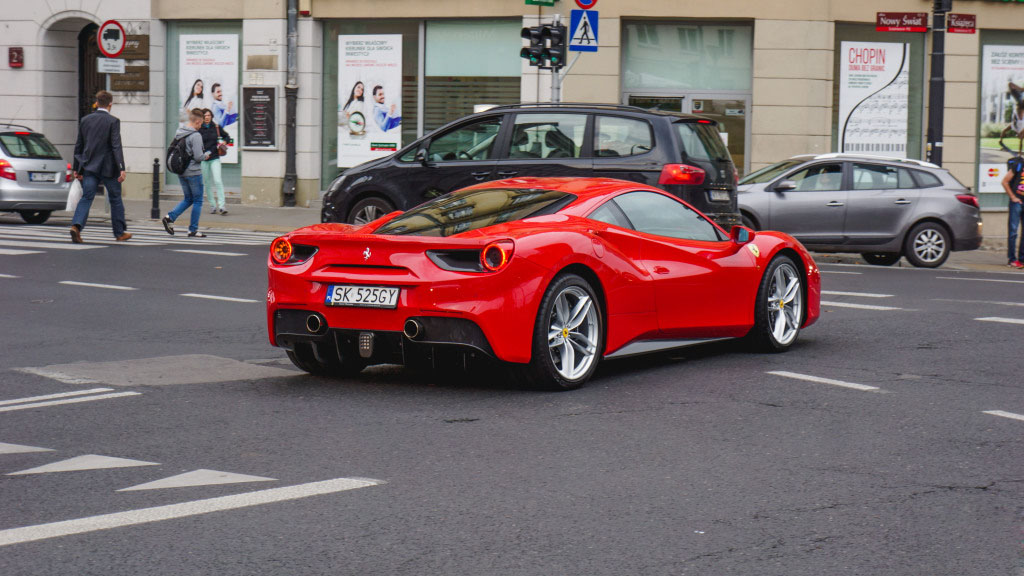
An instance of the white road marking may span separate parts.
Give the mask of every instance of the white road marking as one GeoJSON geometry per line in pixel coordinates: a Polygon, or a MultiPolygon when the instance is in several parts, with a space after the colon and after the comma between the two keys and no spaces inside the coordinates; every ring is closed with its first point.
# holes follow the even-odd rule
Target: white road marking
{"type": "Polygon", "coordinates": [[[150,466],[159,466],[159,463],[91,454],[76,457],[29,469],[7,474],[9,476],[52,473],[104,469],[150,466]]]}
{"type": "Polygon", "coordinates": [[[131,291],[138,290],[137,288],[125,286],[114,285],[95,283],[91,283],[72,281],[60,281],[59,284],[76,286],[100,288],[109,289],[131,291]]]}
{"type": "Polygon", "coordinates": [[[97,384],[100,382],[88,378],[72,376],[65,373],[44,368],[26,367],[21,368],[16,368],[15,370],[22,372],[56,380],[63,383],[81,385],[97,384]]]}
{"type": "Polygon", "coordinates": [[[0,278],[4,278],[15,279],[20,277],[18,276],[7,274],[0,274],[0,278]]]}
{"type": "Polygon", "coordinates": [[[71,404],[122,397],[142,395],[138,392],[121,392],[119,393],[112,393],[58,400],[46,401],[27,404],[21,404],[10,406],[0,407],[0,412],[5,412],[67,404],[71,404]]]}
{"type": "Polygon", "coordinates": [[[903,308],[883,306],[840,302],[828,301],[821,301],[819,306],[830,306],[834,307],[858,309],[887,311],[898,310],[903,310],[903,308]]]}
{"type": "Polygon", "coordinates": [[[989,301],[983,300],[955,299],[943,299],[931,299],[935,301],[981,304],[989,304],[1016,307],[1024,307],[1024,302],[989,301]]]}
{"type": "Polygon", "coordinates": [[[192,516],[335,493],[382,484],[383,482],[369,479],[340,478],[329,480],[246,493],[121,512],[38,525],[9,529],[0,531],[0,546],[29,542],[52,538],[192,516]]]}
{"type": "Polygon", "coordinates": [[[72,244],[69,236],[67,244],[43,242],[17,241],[0,239],[0,246],[7,246],[19,248],[37,248],[50,249],[73,250],[84,250],[101,248],[101,246],[84,244],[72,244]]]}
{"type": "Polygon", "coordinates": [[[209,255],[222,256],[248,256],[244,253],[231,252],[211,251],[200,250],[184,249],[170,249],[170,251],[178,252],[183,253],[188,253],[209,255]]]}
{"type": "Polygon", "coordinates": [[[984,317],[975,319],[979,321],[994,322],[1012,324],[1019,324],[1024,325],[1024,319],[1011,318],[991,317],[984,317]]]}
{"type": "Polygon", "coordinates": [[[26,250],[8,249],[0,249],[0,255],[22,255],[37,254],[44,253],[41,251],[26,250]]]}
{"type": "Polygon", "coordinates": [[[983,411],[983,413],[995,416],[1024,421],[1024,415],[1009,412],[998,410],[992,410],[988,411],[983,411]]]}
{"type": "Polygon", "coordinates": [[[94,389],[45,395],[0,401],[0,406],[6,405],[17,404],[60,398],[80,396],[112,391],[112,388],[94,388],[94,389]]]}
{"type": "Polygon", "coordinates": [[[832,274],[855,275],[862,275],[862,272],[839,271],[829,270],[820,270],[821,273],[832,274]]]}
{"type": "Polygon", "coordinates": [[[4,443],[0,443],[0,454],[5,454],[28,453],[53,451],[52,449],[22,445],[4,443]]]}
{"type": "Polygon", "coordinates": [[[277,479],[204,469],[193,471],[119,490],[117,492],[174,488],[239,483],[273,481],[277,479]]]}
{"type": "Polygon", "coordinates": [[[937,279],[968,281],[990,282],[1001,283],[1009,283],[1024,284],[1024,280],[1007,280],[999,279],[977,278],[968,278],[946,277],[937,277],[937,279]]]}
{"type": "Polygon", "coordinates": [[[216,300],[233,302],[250,303],[260,303],[260,300],[247,299],[230,297],[200,294],[190,293],[185,293],[180,296],[195,298],[216,300]]]}
{"type": "Polygon", "coordinates": [[[831,379],[807,375],[785,371],[770,371],[766,373],[769,374],[794,379],[843,387],[863,391],[874,391],[881,390],[877,387],[831,379]]]}
{"type": "Polygon", "coordinates": [[[867,293],[838,291],[831,291],[823,290],[821,293],[825,295],[858,297],[871,298],[889,298],[894,296],[890,294],[867,293]]]}

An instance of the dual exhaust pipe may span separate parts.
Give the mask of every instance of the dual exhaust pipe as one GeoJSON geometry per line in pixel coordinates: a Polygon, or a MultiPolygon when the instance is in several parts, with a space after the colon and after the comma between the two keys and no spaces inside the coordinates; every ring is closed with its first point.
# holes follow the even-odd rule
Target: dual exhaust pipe
{"type": "MultiPolygon", "coordinates": [[[[422,323],[416,319],[410,318],[404,323],[403,331],[404,335],[411,340],[416,340],[422,338],[425,333],[422,323]]],[[[306,319],[306,328],[309,333],[319,335],[326,331],[327,325],[325,320],[320,314],[310,314],[306,319]]]]}

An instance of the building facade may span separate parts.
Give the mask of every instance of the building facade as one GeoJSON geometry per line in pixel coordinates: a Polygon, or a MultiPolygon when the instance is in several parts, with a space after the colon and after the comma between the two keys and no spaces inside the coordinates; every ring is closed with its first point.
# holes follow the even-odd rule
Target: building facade
{"type": "MultiPolygon", "coordinates": [[[[876,32],[876,13],[930,12],[932,0],[800,0],[754,3],[747,0],[601,0],[591,9],[598,51],[581,53],[562,84],[562,101],[618,103],[705,114],[719,121],[736,165],[746,173],[796,154],[847,151],[925,159],[931,35],[923,32],[876,32]]],[[[244,203],[279,205],[285,165],[286,0],[224,0],[214,3],[191,0],[53,0],[33,3],[5,0],[0,49],[23,48],[24,66],[12,69],[9,59],[0,64],[0,122],[23,123],[45,133],[69,159],[78,122],[96,88],[111,88],[122,125],[129,174],[128,197],[149,196],[154,159],[160,159],[185,110],[198,101],[236,116],[227,128],[236,142],[223,172],[229,197],[244,203]],[[99,24],[118,19],[131,41],[125,76],[97,73],[95,38],[99,24]]],[[[553,7],[526,6],[523,1],[300,0],[298,21],[297,204],[317,205],[320,193],[344,167],[408,143],[424,133],[486,105],[549,100],[551,77],[519,57],[521,27],[550,22],[557,13],[568,23],[574,0],[558,0],[553,7]],[[383,58],[374,70],[354,68],[368,45],[383,58]],[[377,133],[373,118],[390,123],[377,133]]],[[[1005,209],[1005,198],[993,183],[1009,154],[999,147],[999,134],[1012,122],[1018,97],[1012,86],[1024,86],[1024,5],[998,0],[954,0],[953,12],[976,15],[976,34],[946,34],[943,163],[962,183],[980,192],[984,208],[1005,209]]],[[[164,188],[173,194],[177,179],[163,175],[164,188]]],[[[1021,142],[1011,135],[1003,144],[1016,151],[1021,142]]]]}

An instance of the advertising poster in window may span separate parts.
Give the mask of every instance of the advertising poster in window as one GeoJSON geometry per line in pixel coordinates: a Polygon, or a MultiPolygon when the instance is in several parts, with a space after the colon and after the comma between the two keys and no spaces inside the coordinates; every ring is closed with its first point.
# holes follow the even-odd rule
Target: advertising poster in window
{"type": "Polygon", "coordinates": [[[179,40],[179,85],[177,91],[179,102],[180,123],[186,123],[190,109],[210,109],[214,121],[219,125],[229,144],[226,155],[221,157],[221,162],[233,164],[238,162],[239,113],[238,98],[238,34],[202,34],[198,35],[180,35],[179,40]]]}
{"type": "Polygon", "coordinates": [[[901,158],[907,158],[910,44],[855,42],[842,41],[841,45],[840,68],[839,125],[838,151],[901,158]]]}
{"type": "Polygon", "coordinates": [[[338,167],[349,167],[393,153],[401,147],[402,36],[398,34],[386,35],[339,35],[338,111],[338,167]]]}
{"type": "Polygon", "coordinates": [[[980,116],[978,192],[1005,194],[1001,183],[1006,171],[1007,161],[1013,154],[1019,154],[1024,147],[1024,87],[1024,46],[984,45],[982,55],[980,116]]]}

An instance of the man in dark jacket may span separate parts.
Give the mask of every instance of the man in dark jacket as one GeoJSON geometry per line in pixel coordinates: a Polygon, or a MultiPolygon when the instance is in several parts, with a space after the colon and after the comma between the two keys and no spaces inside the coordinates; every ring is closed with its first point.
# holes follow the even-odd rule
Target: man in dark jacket
{"type": "Polygon", "coordinates": [[[110,92],[101,91],[96,94],[96,111],[82,118],[74,152],[73,170],[75,178],[81,181],[83,193],[74,213],[70,233],[73,243],[82,243],[81,232],[84,227],[100,181],[104,184],[110,205],[113,233],[117,241],[127,241],[132,235],[126,231],[125,211],[121,195],[121,185],[126,176],[120,133],[120,120],[110,114],[113,98],[110,92]]]}

